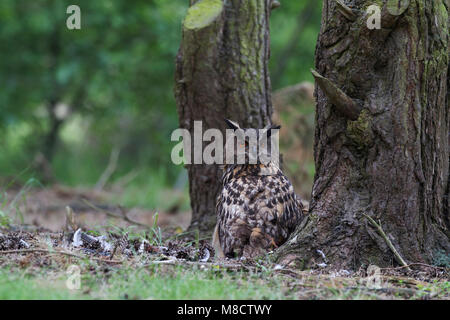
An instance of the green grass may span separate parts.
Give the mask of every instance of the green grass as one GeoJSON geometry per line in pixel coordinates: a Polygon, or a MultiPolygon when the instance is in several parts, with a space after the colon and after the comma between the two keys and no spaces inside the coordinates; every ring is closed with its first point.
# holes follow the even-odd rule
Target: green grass
{"type": "MultiPolygon", "coordinates": [[[[23,213],[19,204],[26,203],[27,193],[34,187],[42,186],[38,183],[40,182],[33,178],[31,178],[27,181],[26,181],[18,193],[13,197],[10,196],[7,191],[8,185],[4,186],[0,185],[0,227],[5,227],[9,226],[12,222],[17,223],[23,224],[24,220],[24,211],[23,213]]],[[[13,179],[9,184],[15,183],[13,179]]]]}
{"type": "Polygon", "coordinates": [[[277,290],[273,290],[269,284],[257,284],[257,280],[240,273],[232,275],[225,274],[221,271],[216,273],[208,270],[184,270],[180,267],[176,267],[169,274],[165,272],[161,272],[161,268],[156,267],[148,270],[141,270],[137,271],[128,269],[116,273],[109,279],[108,283],[103,285],[99,290],[101,299],[103,291],[108,298],[121,299],[126,295],[130,298],[143,299],[266,299],[279,299],[284,297],[277,290]]]}
{"type": "Polygon", "coordinates": [[[298,281],[270,271],[263,271],[258,273],[239,271],[227,271],[217,266],[207,269],[196,266],[153,265],[144,267],[136,267],[124,266],[120,268],[100,266],[88,261],[80,261],[78,265],[81,271],[80,286],[79,290],[69,290],[66,285],[67,275],[64,268],[56,270],[53,265],[39,269],[35,268],[24,269],[12,267],[3,267],[0,271],[0,299],[148,299],[185,299],[202,300],[209,299],[218,300],[229,299],[233,300],[246,299],[295,299],[299,298],[316,299],[420,299],[435,293],[434,298],[438,299],[448,297],[450,291],[449,282],[434,282],[424,286],[418,285],[416,293],[412,296],[402,296],[400,292],[394,292],[389,295],[385,295],[380,292],[367,290],[363,285],[346,287],[334,286],[326,281],[316,278],[306,286],[302,286],[298,281]]]}
{"type": "Polygon", "coordinates": [[[31,300],[42,299],[46,300],[75,299],[80,298],[83,296],[78,292],[70,290],[64,287],[63,281],[55,282],[54,279],[46,279],[44,275],[37,276],[35,275],[32,276],[27,274],[23,271],[12,271],[5,269],[0,269],[0,300],[31,300]]]}
{"type": "Polygon", "coordinates": [[[0,299],[282,299],[287,297],[277,287],[277,281],[264,281],[257,277],[239,272],[229,273],[219,270],[184,269],[180,267],[170,266],[152,266],[143,269],[126,268],[103,273],[101,267],[94,273],[81,271],[81,286],[79,290],[69,290],[65,285],[67,275],[61,271],[58,277],[49,272],[48,275],[42,271],[32,276],[21,269],[13,271],[5,269],[0,269],[0,299]]]}

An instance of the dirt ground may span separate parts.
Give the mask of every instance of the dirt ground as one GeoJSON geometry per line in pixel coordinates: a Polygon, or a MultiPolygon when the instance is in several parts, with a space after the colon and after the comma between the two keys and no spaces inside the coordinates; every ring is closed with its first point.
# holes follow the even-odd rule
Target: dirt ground
{"type": "Polygon", "coordinates": [[[106,204],[110,196],[106,193],[56,186],[52,188],[27,190],[26,198],[20,190],[8,192],[8,200],[3,203],[2,210],[8,212],[12,219],[0,228],[0,269],[10,267],[39,269],[58,266],[62,269],[67,266],[67,260],[88,260],[93,263],[119,269],[125,266],[135,268],[151,265],[180,266],[187,268],[195,268],[215,270],[219,269],[228,272],[246,272],[261,278],[256,281],[268,281],[272,279],[283,288],[275,289],[286,293],[286,297],[298,299],[436,299],[450,299],[449,268],[419,264],[410,265],[410,270],[401,267],[382,269],[367,267],[357,271],[317,269],[302,271],[274,264],[268,256],[258,260],[216,260],[209,239],[184,240],[183,233],[189,223],[190,217],[188,213],[159,213],[155,217],[155,212],[138,208],[130,209],[106,204]]]}
{"type": "MultiPolygon", "coordinates": [[[[46,229],[55,232],[63,230],[66,223],[67,205],[71,208],[75,214],[77,223],[82,227],[89,228],[96,226],[105,226],[111,224],[123,228],[139,224],[150,226],[154,224],[153,217],[156,211],[137,208],[123,208],[119,206],[109,204],[115,195],[104,191],[97,191],[88,189],[72,188],[57,185],[51,188],[42,188],[27,190],[20,188],[10,189],[4,206],[10,210],[9,215],[22,220],[21,224],[29,227],[33,226],[46,229]]],[[[188,227],[191,217],[190,212],[176,212],[172,213],[158,212],[158,225],[162,228],[171,227],[180,228],[184,230],[188,227]]]]}

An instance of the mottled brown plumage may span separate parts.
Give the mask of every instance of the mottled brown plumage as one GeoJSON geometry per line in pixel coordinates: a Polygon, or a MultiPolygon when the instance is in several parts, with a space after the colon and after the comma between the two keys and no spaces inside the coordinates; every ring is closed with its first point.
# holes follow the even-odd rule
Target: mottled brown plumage
{"type": "MultiPolygon", "coordinates": [[[[279,246],[285,242],[302,219],[302,205],[300,199],[294,192],[292,185],[275,163],[271,162],[266,165],[260,163],[254,164],[245,163],[241,165],[237,164],[225,165],[222,180],[223,188],[218,197],[216,211],[218,220],[213,238],[213,242],[219,256],[234,257],[239,257],[243,256],[252,258],[279,246]]],[[[231,122],[232,125],[237,126],[237,124],[231,122]]]]}

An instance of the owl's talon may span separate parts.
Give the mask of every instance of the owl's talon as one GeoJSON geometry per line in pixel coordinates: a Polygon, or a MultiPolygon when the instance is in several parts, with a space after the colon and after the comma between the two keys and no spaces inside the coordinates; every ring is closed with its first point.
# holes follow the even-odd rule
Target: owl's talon
{"type": "Polygon", "coordinates": [[[278,245],[275,243],[274,238],[271,238],[271,243],[270,243],[273,247],[274,248],[278,248],[278,245]]]}

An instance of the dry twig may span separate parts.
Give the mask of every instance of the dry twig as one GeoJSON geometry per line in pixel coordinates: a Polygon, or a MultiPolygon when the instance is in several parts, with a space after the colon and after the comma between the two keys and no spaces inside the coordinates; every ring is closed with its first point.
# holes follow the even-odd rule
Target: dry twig
{"type": "Polygon", "coordinates": [[[411,263],[405,266],[394,267],[388,268],[382,268],[380,269],[384,270],[401,269],[413,266],[421,266],[435,269],[444,271],[448,271],[449,270],[448,268],[435,266],[423,263],[411,263]]]}
{"type": "Polygon", "coordinates": [[[369,221],[378,231],[381,236],[383,237],[387,244],[394,254],[399,263],[409,271],[411,271],[411,270],[408,265],[395,248],[379,224],[375,222],[376,221],[369,216],[363,213],[363,214],[369,221]]]}
{"type": "Polygon", "coordinates": [[[130,219],[124,210],[121,209],[120,211],[122,215],[120,216],[113,213],[107,210],[103,210],[85,199],[83,199],[83,202],[93,209],[97,211],[105,213],[108,216],[120,219],[122,219],[131,224],[147,228],[150,227],[147,225],[134,220],[130,219]]]}

